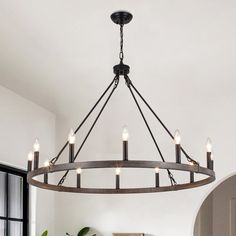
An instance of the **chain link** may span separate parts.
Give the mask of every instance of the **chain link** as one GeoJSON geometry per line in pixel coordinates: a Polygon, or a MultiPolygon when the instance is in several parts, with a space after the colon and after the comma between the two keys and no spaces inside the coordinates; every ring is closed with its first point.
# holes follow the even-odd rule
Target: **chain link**
{"type": "Polygon", "coordinates": [[[119,58],[122,64],[124,58],[123,45],[123,24],[121,24],[120,27],[120,49],[119,58]]]}

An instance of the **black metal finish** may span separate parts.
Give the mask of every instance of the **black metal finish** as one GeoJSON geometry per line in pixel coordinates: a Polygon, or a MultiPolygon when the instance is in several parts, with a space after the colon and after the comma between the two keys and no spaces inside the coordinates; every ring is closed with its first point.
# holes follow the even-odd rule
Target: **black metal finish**
{"type": "Polygon", "coordinates": [[[117,190],[120,189],[120,175],[118,174],[116,174],[116,188],[117,190]]]}
{"type": "MultiPolygon", "coordinates": [[[[105,90],[96,102],[95,104],[88,113],[79,125],[75,130],[74,133],[76,134],[80,129],[89,117],[100,102],[109,90],[114,83],[115,78],[116,80],[116,75],[115,77],[105,90]]],[[[69,143],[69,141],[67,141],[57,155],[57,156],[51,159],[50,164],[56,164],[56,163],[63,152],[69,143]]]]}
{"type": "Polygon", "coordinates": [[[159,177],[159,173],[155,173],[155,184],[156,188],[160,187],[160,183],[158,182],[160,182],[159,177]]]}
{"type": "Polygon", "coordinates": [[[181,148],[180,144],[175,144],[176,158],[176,163],[181,163],[181,148]]]}
{"type": "MultiPolygon", "coordinates": [[[[155,145],[156,148],[163,162],[165,162],[165,160],[161,151],[159,145],[158,145],[156,140],[148,123],[140,106],[135,96],[131,87],[132,82],[131,81],[128,76],[125,76],[126,83],[135,102],[140,113],[147,128],[155,145]]],[[[168,174],[171,184],[171,185],[176,184],[176,182],[171,172],[167,169],[168,174]]]]}
{"type": "MultiPolygon", "coordinates": [[[[8,219],[9,215],[9,177],[8,173],[6,173],[5,186],[5,191],[6,195],[5,204],[6,206],[5,211],[6,219],[8,219]]],[[[6,224],[6,235],[9,235],[9,225],[7,221],[6,224]]]]}
{"type": "Polygon", "coordinates": [[[32,171],[32,161],[30,160],[28,160],[28,164],[27,169],[28,171],[32,171]]]}
{"type": "Polygon", "coordinates": [[[190,183],[194,183],[194,172],[190,172],[190,183]]]}
{"type": "MultiPolygon", "coordinates": [[[[119,83],[119,77],[116,76],[113,81],[112,84],[114,84],[114,86],[109,95],[105,101],[105,102],[99,112],[92,125],[87,134],[78,150],[75,155],[74,160],[74,162],[82,149],[87,139],[92,131],[98,120],[103,111],[107,104],[117,87],[119,83]]],[[[69,172],[68,169],[66,172],[60,180],[58,184],[58,185],[62,185],[69,172]]]]}
{"type": "Polygon", "coordinates": [[[207,152],[207,168],[212,169],[211,164],[211,152],[207,152]]]}
{"type": "Polygon", "coordinates": [[[77,173],[77,188],[81,188],[81,174],[77,173]]]}
{"type": "Polygon", "coordinates": [[[113,13],[112,13],[111,17],[112,21],[116,24],[122,25],[127,24],[131,21],[133,17],[132,14],[126,11],[118,11],[113,13]]]}
{"type": "Polygon", "coordinates": [[[74,160],[74,144],[69,144],[69,161],[71,164],[74,160]]]}
{"type": "Polygon", "coordinates": [[[123,159],[124,161],[128,161],[128,141],[123,141],[123,159]]]}
{"type": "Polygon", "coordinates": [[[38,169],[39,165],[39,152],[37,151],[35,152],[34,153],[34,170],[38,169]]]}
{"type": "Polygon", "coordinates": [[[0,216],[0,219],[5,221],[6,223],[6,235],[9,235],[10,231],[8,221],[22,222],[23,229],[22,235],[26,236],[30,235],[28,233],[28,222],[29,210],[28,206],[29,200],[29,195],[27,179],[27,172],[13,167],[7,166],[0,164],[0,171],[1,171],[6,173],[5,184],[5,191],[6,195],[5,202],[5,216],[0,216]],[[14,218],[10,217],[9,212],[9,199],[10,195],[9,188],[9,174],[22,177],[23,181],[23,217],[21,218],[14,218]]]}
{"type": "Polygon", "coordinates": [[[113,68],[114,74],[119,75],[128,75],[130,71],[130,67],[129,66],[122,63],[119,64],[114,66],[113,68]]]}
{"type": "Polygon", "coordinates": [[[45,173],[44,176],[44,183],[47,184],[48,184],[48,173],[45,173]]]}
{"type": "MultiPolygon", "coordinates": [[[[154,111],[150,105],[148,103],[137,89],[133,84],[134,83],[130,83],[130,85],[135,91],[141,99],[151,112],[161,125],[170,137],[174,140],[174,136],[173,135],[169,130],[164,123],[154,111]]],[[[185,150],[181,146],[181,150],[184,154],[189,162],[193,163],[197,165],[198,165],[198,162],[189,156],[185,150]]]]}

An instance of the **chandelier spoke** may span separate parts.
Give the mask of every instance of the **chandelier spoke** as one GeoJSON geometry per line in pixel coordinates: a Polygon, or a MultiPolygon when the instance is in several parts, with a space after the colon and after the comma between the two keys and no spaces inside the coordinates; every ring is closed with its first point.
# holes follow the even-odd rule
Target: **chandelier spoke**
{"type": "MultiPolygon", "coordinates": [[[[77,133],[89,117],[100,102],[112,86],[115,83],[117,76],[115,76],[111,83],[108,86],[102,94],[94,105],[88,113],[83,120],[76,129],[75,131],[75,135],[77,133]]],[[[50,164],[55,164],[59,158],[60,156],[68,145],[70,143],[67,141],[57,155],[57,156],[52,159],[51,158],[50,164]]]]}
{"type": "MultiPolygon", "coordinates": [[[[162,126],[167,133],[168,133],[170,137],[174,140],[174,136],[159,117],[148,103],[141,94],[138,90],[133,84],[130,80],[130,85],[138,95],[147,107],[148,107],[151,112],[156,118],[162,126]]],[[[181,147],[181,150],[184,154],[189,162],[192,162],[197,165],[200,164],[197,161],[190,157],[184,149],[185,148],[181,147]]]]}
{"type": "MultiPolygon", "coordinates": [[[[114,84],[113,88],[110,93],[106,100],[95,119],[93,123],[85,137],[83,141],[75,155],[73,161],[74,162],[79,154],[88,138],[96,124],[98,120],[105,108],[110,99],[117,87],[119,83],[119,77],[116,76],[113,81],[112,84],[114,84]]],[[[66,178],[69,172],[69,170],[66,171],[66,172],[60,180],[58,184],[59,186],[62,185],[66,178]]]]}
{"type": "MultiPolygon", "coordinates": [[[[128,76],[125,76],[125,78],[126,84],[131,94],[140,113],[147,128],[149,132],[157,150],[163,162],[165,162],[165,161],[164,157],[156,140],[151,129],[143,112],[139,104],[137,99],[136,98],[130,85],[133,84],[128,76]]],[[[172,173],[171,173],[169,169],[167,169],[168,174],[171,184],[171,185],[176,184],[176,182],[174,178],[172,173]]]]}

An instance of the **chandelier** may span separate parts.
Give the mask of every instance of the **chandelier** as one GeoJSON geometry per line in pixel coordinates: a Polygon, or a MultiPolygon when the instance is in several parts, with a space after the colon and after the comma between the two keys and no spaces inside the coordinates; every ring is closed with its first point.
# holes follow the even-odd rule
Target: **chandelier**
{"type": "Polygon", "coordinates": [[[64,192],[88,193],[99,194],[113,194],[136,193],[144,193],[170,191],[193,188],[208,184],[215,180],[215,173],[213,169],[213,162],[212,147],[210,139],[207,140],[206,149],[206,167],[201,166],[198,162],[189,155],[181,145],[181,138],[178,129],[173,135],[138,90],[128,76],[130,67],[123,63],[124,59],[123,44],[123,27],[131,21],[133,17],[129,12],[123,11],[118,11],[111,15],[112,21],[120,27],[120,50],[119,57],[120,63],[113,67],[115,76],[109,85],[102,94],[95,104],[76,129],[71,131],[66,142],[57,155],[49,161],[45,162],[44,167],[39,167],[39,150],[40,148],[38,140],[34,143],[34,152],[30,152],[28,156],[28,172],[27,179],[29,184],[45,189],[64,192]],[[137,160],[129,159],[128,150],[128,142],[129,134],[125,127],[122,134],[123,144],[123,157],[118,160],[84,161],[79,161],[79,155],[93,129],[106,106],[118,86],[121,77],[123,78],[132,97],[150,135],[161,161],[137,160]],[[175,146],[175,156],[173,162],[166,162],[163,154],[159,146],[141,107],[139,101],[142,101],[143,103],[164,129],[169,137],[174,140],[175,146]],[[151,187],[132,188],[122,188],[121,181],[125,181],[122,177],[122,169],[129,169],[133,168],[140,169],[140,168],[149,169],[153,172],[153,182],[151,187]],[[113,188],[89,188],[83,185],[83,171],[89,169],[106,169],[113,168],[114,172],[113,176],[114,180],[114,184],[113,188]],[[81,143],[77,150],[75,144],[76,140],[76,134],[86,122],[95,109],[103,100],[103,103],[96,117],[81,143]],[[176,170],[188,173],[188,180],[183,183],[177,183],[173,174],[176,170]],[[70,171],[76,172],[75,177],[76,182],[75,186],[65,186],[64,182],[70,171]],[[62,175],[57,184],[50,183],[50,174],[62,171],[62,175]],[[163,185],[160,173],[161,170],[166,172],[170,181],[170,185],[163,185]],[[68,152],[68,163],[57,164],[63,152],[68,152]],[[195,177],[198,173],[202,176],[200,179],[195,177]],[[183,157],[186,159],[184,163],[183,157]],[[42,178],[38,178],[41,174],[42,178]]]}

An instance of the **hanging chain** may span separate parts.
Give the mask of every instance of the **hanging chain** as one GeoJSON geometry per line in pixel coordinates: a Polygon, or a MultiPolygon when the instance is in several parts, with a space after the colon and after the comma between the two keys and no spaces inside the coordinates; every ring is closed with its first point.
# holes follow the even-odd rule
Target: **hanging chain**
{"type": "Polygon", "coordinates": [[[120,51],[119,55],[120,63],[123,63],[124,56],[123,47],[123,26],[125,25],[121,24],[120,27],[120,51]]]}

